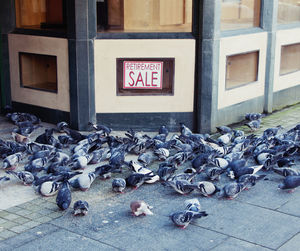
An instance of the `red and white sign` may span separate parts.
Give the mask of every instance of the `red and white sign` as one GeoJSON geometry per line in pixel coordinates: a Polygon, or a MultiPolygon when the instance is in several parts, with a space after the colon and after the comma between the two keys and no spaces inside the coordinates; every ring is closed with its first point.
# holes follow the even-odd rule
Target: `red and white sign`
{"type": "Polygon", "coordinates": [[[145,61],[123,61],[123,88],[126,89],[162,89],[163,77],[163,62],[145,61]]]}

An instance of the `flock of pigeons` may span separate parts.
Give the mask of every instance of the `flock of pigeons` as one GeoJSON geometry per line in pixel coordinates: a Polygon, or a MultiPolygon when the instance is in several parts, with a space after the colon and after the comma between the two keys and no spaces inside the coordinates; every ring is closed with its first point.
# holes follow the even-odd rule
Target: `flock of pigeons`
{"type": "MultiPolygon", "coordinates": [[[[35,190],[43,196],[56,196],[56,202],[58,207],[63,210],[69,208],[72,199],[71,190],[78,189],[85,191],[89,189],[97,177],[110,178],[113,173],[118,173],[120,177],[112,179],[112,190],[121,193],[128,187],[136,189],[144,183],[154,183],[159,181],[165,186],[181,194],[188,194],[195,191],[204,196],[208,197],[215,194],[220,198],[233,199],[244,190],[253,187],[260,179],[266,179],[267,172],[274,172],[283,176],[282,181],[278,188],[292,191],[300,185],[300,171],[295,166],[295,161],[299,158],[300,146],[300,124],[285,133],[280,126],[266,129],[260,137],[253,134],[246,136],[243,130],[234,130],[226,126],[216,127],[220,134],[218,138],[205,134],[195,134],[181,122],[180,127],[180,133],[171,135],[165,125],[161,126],[157,134],[153,136],[131,130],[127,131],[123,137],[111,135],[111,129],[105,126],[89,123],[93,130],[88,134],[83,134],[70,128],[66,122],[59,122],[55,128],[47,129],[33,141],[29,136],[36,128],[41,127],[39,118],[30,113],[9,112],[5,116],[17,126],[12,133],[13,140],[0,140],[0,157],[3,161],[2,167],[7,175],[0,177],[0,183],[9,182],[11,176],[16,177],[25,185],[33,186],[35,190]],[[229,181],[222,188],[216,185],[221,176],[226,176],[229,181]],[[92,164],[96,166],[93,172],[82,172],[87,166],[92,164]],[[13,171],[16,167],[27,159],[23,170],[13,171]],[[121,174],[124,168],[132,172],[124,179],[121,174]],[[125,161],[128,154],[138,156],[135,160],[125,161]],[[148,168],[155,162],[159,162],[158,169],[154,170],[148,168]]],[[[173,213],[170,217],[176,226],[184,228],[195,218],[207,216],[206,211],[200,211],[200,204],[198,199],[186,200],[184,210],[173,213]]],[[[134,215],[151,215],[151,207],[143,201],[133,201],[130,206],[134,215]]],[[[74,215],[86,215],[89,208],[88,202],[79,200],[74,203],[74,215]]],[[[256,126],[262,115],[258,113],[250,113],[245,116],[248,126],[255,130],[256,126]]]]}

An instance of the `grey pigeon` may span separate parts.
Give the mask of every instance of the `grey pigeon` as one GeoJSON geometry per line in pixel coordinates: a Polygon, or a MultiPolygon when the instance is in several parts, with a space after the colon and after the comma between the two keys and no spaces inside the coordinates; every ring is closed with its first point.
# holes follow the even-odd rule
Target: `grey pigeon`
{"type": "Polygon", "coordinates": [[[162,184],[169,186],[175,190],[176,192],[185,195],[183,194],[188,194],[192,192],[194,189],[194,188],[190,182],[186,180],[178,180],[174,179],[176,180],[169,180],[162,184]]]}
{"type": "Polygon", "coordinates": [[[65,180],[62,184],[57,194],[56,201],[57,206],[62,210],[66,210],[70,205],[72,198],[70,189],[68,180],[65,180]]]}
{"type": "Polygon", "coordinates": [[[1,178],[0,176],[0,184],[5,182],[6,181],[10,180],[10,178],[6,176],[2,176],[1,178]]]}
{"type": "Polygon", "coordinates": [[[89,205],[88,202],[80,200],[79,200],[75,202],[73,206],[73,215],[76,216],[80,215],[84,216],[87,215],[89,209],[89,205]]]}
{"type": "Polygon", "coordinates": [[[30,185],[34,182],[35,178],[33,174],[29,172],[25,171],[21,171],[17,172],[11,170],[7,170],[9,171],[6,171],[6,173],[11,174],[13,175],[21,181],[22,181],[24,185],[30,185]]]}
{"type": "Polygon", "coordinates": [[[221,189],[221,190],[218,195],[219,198],[224,197],[230,199],[234,199],[240,192],[244,190],[245,186],[246,185],[242,183],[232,182],[227,184],[221,189]]]}
{"type": "Polygon", "coordinates": [[[285,177],[290,176],[299,176],[300,174],[300,170],[293,168],[285,167],[279,168],[273,167],[272,170],[276,173],[281,175],[285,177]]]}
{"type": "Polygon", "coordinates": [[[245,124],[247,126],[253,131],[254,131],[260,128],[261,120],[259,119],[257,120],[253,120],[245,124]]]}
{"type": "Polygon", "coordinates": [[[287,190],[290,192],[293,192],[299,185],[300,187],[300,176],[287,176],[283,181],[282,183],[278,185],[279,190],[280,189],[287,190]]]}
{"type": "Polygon", "coordinates": [[[11,155],[10,155],[6,157],[3,161],[3,168],[7,170],[12,169],[12,170],[16,168],[16,167],[22,159],[23,155],[22,153],[16,153],[11,155]]]}
{"type": "Polygon", "coordinates": [[[121,178],[114,178],[112,181],[112,189],[113,191],[123,193],[123,191],[126,187],[126,183],[125,179],[121,178]]]}
{"type": "Polygon", "coordinates": [[[183,210],[185,211],[176,212],[170,215],[170,217],[173,223],[177,226],[183,229],[185,229],[190,223],[194,218],[199,218],[204,217],[208,215],[205,211],[195,213],[195,212],[188,210],[183,210]]]}
{"type": "Polygon", "coordinates": [[[192,187],[194,187],[196,191],[200,192],[203,196],[208,197],[220,191],[220,190],[214,183],[207,181],[199,181],[192,184],[192,187]]]}

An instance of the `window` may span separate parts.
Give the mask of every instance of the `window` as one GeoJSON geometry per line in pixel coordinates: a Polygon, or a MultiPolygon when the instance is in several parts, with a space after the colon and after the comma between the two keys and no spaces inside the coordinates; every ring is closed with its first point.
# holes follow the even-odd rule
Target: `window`
{"type": "Polygon", "coordinates": [[[298,0],[279,0],[278,3],[278,24],[283,24],[296,22],[300,22],[300,1],[298,0]]]}
{"type": "Polygon", "coordinates": [[[65,27],[65,15],[64,0],[15,0],[16,20],[16,28],[35,29],[57,29],[65,27]]]}
{"type": "Polygon", "coordinates": [[[260,23],[260,14],[261,0],[222,0],[221,5],[221,30],[231,30],[248,28],[253,27],[259,27],[260,23]]]}
{"type": "Polygon", "coordinates": [[[192,32],[192,0],[97,0],[97,21],[98,31],[109,31],[130,32],[192,32]]]}
{"type": "Polygon", "coordinates": [[[300,43],[297,44],[287,45],[281,47],[281,56],[280,71],[280,75],[282,75],[295,72],[300,70],[300,43]]]}
{"type": "Polygon", "coordinates": [[[53,92],[57,92],[57,57],[53,56],[37,54],[20,52],[19,54],[20,72],[20,82],[22,87],[35,89],[53,92]]]}
{"type": "Polygon", "coordinates": [[[259,51],[256,51],[252,52],[229,56],[227,56],[226,65],[226,89],[231,89],[249,83],[257,81],[258,73],[259,51]]]}

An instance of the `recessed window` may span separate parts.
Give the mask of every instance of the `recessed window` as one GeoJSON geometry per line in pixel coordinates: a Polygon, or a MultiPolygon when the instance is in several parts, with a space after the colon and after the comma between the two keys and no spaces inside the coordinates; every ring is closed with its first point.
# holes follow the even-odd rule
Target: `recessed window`
{"type": "Polygon", "coordinates": [[[134,32],[191,32],[192,28],[192,0],[97,0],[97,20],[98,32],[103,31],[134,32]]]}
{"type": "Polygon", "coordinates": [[[174,77],[175,58],[118,58],[116,64],[117,62],[117,95],[122,96],[145,95],[173,95],[174,77]]]}
{"type": "Polygon", "coordinates": [[[297,44],[287,45],[281,47],[281,56],[280,71],[280,75],[282,75],[295,72],[300,70],[300,43],[297,44]]]}
{"type": "Polygon", "coordinates": [[[16,20],[16,28],[33,29],[60,29],[65,27],[65,6],[64,8],[65,0],[15,0],[16,20]]]}
{"type": "Polygon", "coordinates": [[[281,24],[291,23],[296,22],[300,22],[300,1],[298,0],[279,0],[278,3],[278,23],[281,24]]]}
{"type": "Polygon", "coordinates": [[[226,89],[230,89],[244,85],[253,82],[257,81],[258,73],[259,52],[258,51],[254,51],[254,52],[245,53],[236,55],[228,56],[227,55],[226,68],[226,89]]]}
{"type": "Polygon", "coordinates": [[[20,52],[19,54],[20,72],[20,82],[22,87],[26,88],[30,88],[40,90],[53,92],[57,92],[57,57],[55,56],[36,54],[20,52]]]}
{"type": "Polygon", "coordinates": [[[224,30],[229,30],[242,29],[254,27],[259,27],[260,23],[260,18],[261,0],[222,0],[221,5],[221,30],[226,31],[224,30]]]}

